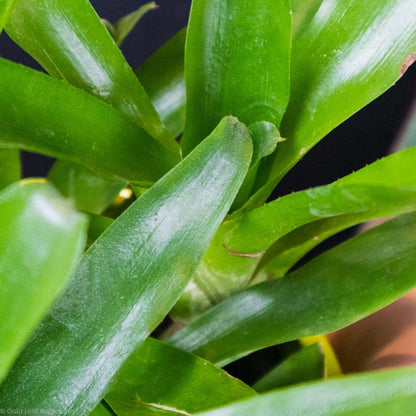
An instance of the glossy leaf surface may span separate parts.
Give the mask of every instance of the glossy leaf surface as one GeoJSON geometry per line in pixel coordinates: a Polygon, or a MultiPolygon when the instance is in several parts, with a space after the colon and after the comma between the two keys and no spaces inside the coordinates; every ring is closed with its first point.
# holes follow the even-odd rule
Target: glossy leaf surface
{"type": "Polygon", "coordinates": [[[0,33],[1,33],[13,10],[15,6],[16,2],[16,0],[2,0],[0,4],[0,33]]]}
{"type": "Polygon", "coordinates": [[[416,214],[409,214],[384,224],[354,238],[316,258],[301,268],[283,278],[256,285],[226,300],[204,314],[189,326],[175,334],[170,340],[173,345],[201,356],[214,363],[224,364],[258,349],[308,336],[332,332],[365,317],[392,302],[416,286],[416,233],[408,232],[416,227],[416,214]]]}
{"type": "Polygon", "coordinates": [[[292,48],[291,71],[291,99],[281,126],[282,135],[289,139],[279,146],[270,181],[246,204],[246,210],[264,202],[277,183],[297,161],[331,130],[392,86],[407,67],[412,53],[416,52],[416,3],[412,0],[382,0],[370,3],[366,0],[323,0],[317,12],[295,40],[292,48]]]}
{"type": "Polygon", "coordinates": [[[94,174],[87,169],[79,165],[67,162],[62,160],[54,164],[48,175],[48,179],[57,187],[62,194],[72,199],[75,203],[78,210],[96,214],[101,214],[115,198],[123,188],[127,186],[126,181],[109,181],[94,174]]]}
{"type": "Polygon", "coordinates": [[[178,162],[178,158],[121,113],[109,105],[74,87],[33,70],[5,60],[0,60],[0,144],[4,146],[16,147],[79,163],[113,180],[122,178],[128,181],[148,184],[158,179],[178,162]]]}
{"type": "Polygon", "coordinates": [[[224,115],[234,115],[247,125],[260,121],[267,121],[279,126],[289,99],[289,64],[291,33],[291,22],[289,0],[252,0],[243,4],[238,0],[193,0],[187,34],[185,59],[187,107],[186,123],[181,145],[185,155],[208,134],[224,115]]]}
{"type": "Polygon", "coordinates": [[[416,209],[416,175],[414,167],[416,162],[416,148],[403,151],[380,160],[331,184],[294,193],[280,198],[248,213],[233,216],[220,227],[193,278],[193,286],[189,285],[174,313],[184,318],[197,314],[211,305],[218,303],[233,293],[256,281],[266,280],[270,276],[281,277],[305,254],[316,245],[335,233],[354,225],[376,218],[398,215],[416,209]],[[262,269],[266,265],[265,272],[253,278],[253,273],[262,269]],[[273,264],[267,264],[273,260],[273,264]]]}
{"type": "Polygon", "coordinates": [[[21,169],[20,154],[19,150],[15,149],[6,149],[0,148],[0,190],[15,182],[19,180],[21,176],[21,169]]]}
{"type": "Polygon", "coordinates": [[[299,383],[323,378],[324,374],[324,357],[322,349],[319,344],[313,344],[294,353],[255,383],[252,387],[259,392],[263,392],[299,383]]]}
{"type": "Polygon", "coordinates": [[[149,337],[143,345],[126,363],[117,375],[117,381],[112,387],[110,393],[104,398],[118,416],[140,416],[144,410],[156,410],[164,407],[178,410],[182,412],[191,413],[217,407],[230,402],[254,395],[254,391],[239,380],[232,377],[222,370],[202,359],[153,339],[149,337]]]}
{"type": "Polygon", "coordinates": [[[52,2],[48,0],[17,0],[16,7],[6,27],[7,32],[14,41],[36,59],[51,75],[60,78],[101,98],[126,114],[148,133],[173,150],[178,147],[165,128],[141,85],[92,7],[88,0],[56,0],[52,2]]]}
{"type": "Polygon", "coordinates": [[[149,190],[115,221],[87,251],[74,273],[71,284],[20,356],[12,372],[0,388],[0,402],[6,407],[45,408],[85,415],[92,411],[107,391],[113,377],[123,363],[158,325],[176,302],[209,244],[211,238],[228,210],[249,166],[252,150],[252,144],[247,128],[234,118],[224,119],[207,140],[149,190]]]}
{"type": "Polygon", "coordinates": [[[186,29],[183,29],[162,47],[145,62],[142,67],[136,70],[136,74],[144,87],[152,102],[169,131],[176,137],[180,135],[183,131],[185,122],[186,102],[185,82],[184,73],[184,53],[186,34],[186,29]]]}
{"type": "Polygon", "coordinates": [[[335,184],[347,190],[353,185],[364,186],[367,190],[363,189],[366,195],[355,195],[364,205],[366,196],[370,196],[372,202],[366,209],[341,213],[327,218],[323,218],[298,228],[277,241],[260,261],[258,269],[263,269],[267,276],[281,277],[304,255],[321,242],[333,235],[352,226],[377,218],[392,216],[415,209],[412,203],[414,188],[416,181],[414,166],[416,154],[416,147],[396,153],[378,161],[352,174],[338,180],[335,184]],[[378,189],[378,196],[373,192],[378,189]],[[374,184],[370,188],[367,184],[374,184]],[[384,183],[390,185],[385,187],[384,183]]]}
{"type": "Polygon", "coordinates": [[[408,415],[412,414],[416,405],[416,371],[414,367],[351,376],[331,381],[312,383],[301,386],[278,391],[244,401],[222,408],[199,414],[206,416],[270,416],[274,415],[309,416],[351,416],[408,415]]]}
{"type": "Polygon", "coordinates": [[[61,291],[71,270],[82,253],[85,243],[87,222],[85,216],[76,212],[68,201],[63,199],[54,188],[43,180],[25,180],[12,185],[0,192],[0,348],[0,381],[4,377],[29,336],[39,323],[56,297],[61,291]]]}

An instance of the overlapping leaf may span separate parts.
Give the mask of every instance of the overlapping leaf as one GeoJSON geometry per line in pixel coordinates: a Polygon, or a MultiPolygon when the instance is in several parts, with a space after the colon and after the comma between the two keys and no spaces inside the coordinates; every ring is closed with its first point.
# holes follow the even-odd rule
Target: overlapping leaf
{"type": "Polygon", "coordinates": [[[64,159],[81,164],[113,180],[122,178],[134,182],[149,184],[156,180],[176,164],[179,159],[121,113],[109,105],[74,87],[33,70],[4,60],[0,60],[0,145],[21,148],[64,159]]]}
{"type": "Polygon", "coordinates": [[[264,392],[290,385],[322,378],[324,377],[324,355],[320,344],[316,343],[303,348],[293,354],[265,375],[252,386],[257,392],[264,392]]]}
{"type": "Polygon", "coordinates": [[[115,198],[123,188],[127,185],[126,181],[121,180],[115,181],[110,181],[95,175],[87,169],[79,165],[61,160],[59,163],[55,163],[48,175],[48,178],[60,191],[64,195],[71,198],[76,204],[78,210],[96,214],[101,214],[115,198]]]}
{"type": "Polygon", "coordinates": [[[112,387],[110,392],[104,399],[119,416],[140,416],[147,410],[156,412],[161,409],[175,409],[184,414],[193,413],[220,406],[227,403],[255,395],[254,391],[246,385],[208,362],[183,351],[150,338],[148,338],[143,345],[127,362],[117,376],[117,381],[112,387]]]}
{"type": "Polygon", "coordinates": [[[186,33],[186,29],[183,29],[146,61],[143,66],[136,70],[136,74],[141,82],[164,123],[175,137],[180,135],[183,131],[185,121],[186,101],[184,70],[184,53],[186,33]]]}
{"type": "Polygon", "coordinates": [[[331,332],[350,324],[370,314],[392,302],[416,286],[416,233],[411,231],[416,227],[416,214],[412,213],[386,223],[354,238],[316,258],[301,268],[283,278],[256,285],[226,300],[204,314],[189,326],[175,334],[170,340],[173,345],[195,353],[215,363],[224,364],[258,349],[307,336],[331,332]]]}
{"type": "Polygon", "coordinates": [[[87,251],[74,273],[71,284],[20,356],[11,373],[0,388],[0,402],[7,408],[43,408],[85,415],[92,411],[106,392],[113,377],[123,363],[139,346],[170,310],[180,295],[207,247],[212,236],[228,210],[249,166],[252,150],[252,145],[247,128],[230,116],[224,119],[207,140],[125,211],[87,251]]]}
{"type": "Polygon", "coordinates": [[[264,273],[255,278],[259,280],[270,276],[279,277],[283,275],[305,254],[312,248],[333,234],[354,225],[376,218],[398,215],[416,209],[416,175],[414,167],[416,162],[416,148],[403,151],[380,160],[331,184],[295,193],[285,196],[243,215],[236,215],[221,226],[204,258],[193,277],[194,285],[188,287],[175,311],[177,315],[187,318],[221,301],[231,294],[252,283],[254,273],[273,260],[274,264],[267,266],[264,273]]]}
{"type": "Polygon", "coordinates": [[[186,45],[185,59],[187,110],[185,130],[181,143],[182,148],[186,154],[207,135],[223,116],[231,114],[237,117],[247,125],[260,121],[267,121],[279,126],[289,99],[289,67],[291,22],[289,0],[252,0],[242,5],[240,1],[232,0],[193,0],[192,5],[186,45]]]}
{"type": "Polygon", "coordinates": [[[12,185],[0,192],[0,369],[0,381],[4,377],[29,336],[39,323],[56,297],[62,289],[71,270],[83,251],[86,237],[86,216],[77,213],[69,202],[63,199],[51,185],[41,180],[26,180],[12,185]]]}
{"type": "MultiPolygon", "coordinates": [[[[267,184],[254,195],[245,208],[249,209],[264,202],[279,180],[297,161],[331,130],[393,85],[410,63],[416,51],[416,3],[412,0],[382,0],[370,3],[366,0],[323,0],[314,16],[294,41],[292,50],[291,71],[291,96],[289,105],[281,126],[282,135],[289,139],[279,147],[270,179],[267,184]]],[[[296,1],[295,5],[301,6],[301,2],[296,1]]]]}
{"type": "Polygon", "coordinates": [[[164,126],[141,85],[92,7],[88,0],[56,0],[52,2],[48,0],[17,0],[16,7],[6,27],[7,32],[11,38],[31,55],[52,75],[62,79],[101,98],[126,114],[147,132],[172,150],[177,150],[176,144],[164,126]]]}
{"type": "Polygon", "coordinates": [[[224,407],[200,414],[206,416],[267,416],[277,414],[281,415],[302,416],[352,416],[405,415],[411,415],[416,405],[416,368],[408,368],[351,376],[336,380],[308,384],[298,387],[281,390],[224,407]]]}

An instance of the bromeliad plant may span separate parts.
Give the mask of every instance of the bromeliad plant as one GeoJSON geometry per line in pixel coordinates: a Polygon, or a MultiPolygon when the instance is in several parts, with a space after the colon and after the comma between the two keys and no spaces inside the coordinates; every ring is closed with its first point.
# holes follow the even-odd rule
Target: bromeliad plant
{"type": "Polygon", "coordinates": [[[416,3],[412,0],[276,0],[193,0],[189,24],[134,73],[117,47],[151,3],[113,25],[100,20],[87,0],[0,0],[0,22],[11,38],[42,65],[49,76],[5,60],[0,61],[0,244],[0,409],[6,411],[85,415],[205,414],[210,415],[268,415],[413,414],[416,403],[416,369],[408,368],[280,388],[334,371],[335,363],[324,337],[325,360],[314,336],[340,329],[391,303],[416,286],[416,206],[416,148],[404,149],[331,184],[291,194],[265,204],[280,179],[328,132],[390,87],[410,65],[416,51],[416,3]],[[260,349],[297,340],[306,345],[250,387],[219,368],[260,349]],[[384,217],[394,217],[386,223],[357,236],[291,272],[292,266],[321,241],[353,225],[384,217]],[[47,179],[20,180],[19,148],[58,158],[47,179]],[[164,320],[163,330],[157,341],[154,331],[164,320]]]}

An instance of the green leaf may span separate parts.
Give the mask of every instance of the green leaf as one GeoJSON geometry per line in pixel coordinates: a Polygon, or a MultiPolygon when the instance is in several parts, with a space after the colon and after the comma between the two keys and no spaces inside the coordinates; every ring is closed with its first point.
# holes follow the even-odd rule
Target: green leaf
{"type": "Polygon", "coordinates": [[[117,45],[120,46],[124,40],[130,33],[143,16],[148,12],[158,7],[154,1],[152,1],[143,5],[136,10],[129,14],[123,17],[114,24],[112,25],[113,33],[113,37],[117,45]]]}
{"type": "Polygon", "coordinates": [[[230,402],[254,395],[254,391],[239,380],[232,377],[203,359],[191,355],[183,351],[150,338],[148,338],[142,346],[126,363],[118,374],[116,383],[112,385],[110,393],[106,395],[105,399],[118,416],[141,416],[146,409],[169,408],[178,410],[183,413],[193,413],[220,406],[230,402]]]}
{"type": "Polygon", "coordinates": [[[136,70],[136,74],[144,87],[152,102],[169,131],[176,137],[180,135],[183,131],[185,121],[186,103],[185,81],[184,74],[184,53],[186,34],[186,29],[183,29],[146,61],[143,66],[136,70]]]}
{"type": "MultiPolygon", "coordinates": [[[[184,48],[186,33],[185,29],[180,32],[146,61],[144,65],[138,69],[136,73],[150,98],[167,127],[175,137],[182,133],[185,119],[185,87],[183,70],[184,48]]],[[[108,181],[77,165],[70,166],[66,161],[57,161],[51,171],[49,177],[63,194],[73,197],[79,209],[95,213],[101,213],[103,208],[114,194],[116,194],[125,187],[125,183],[121,182],[116,183],[108,181]]]]}
{"type": "Polygon", "coordinates": [[[292,35],[294,41],[301,36],[303,32],[308,26],[311,21],[322,4],[323,0],[291,0],[292,10],[292,35]]]}
{"type": "Polygon", "coordinates": [[[89,225],[87,242],[87,246],[90,247],[98,238],[114,221],[112,218],[107,217],[94,214],[89,215],[90,218],[89,225]]]}
{"type": "MultiPolygon", "coordinates": [[[[365,210],[351,211],[347,210],[343,213],[318,220],[294,230],[276,242],[267,252],[258,265],[258,270],[263,269],[256,279],[282,276],[299,260],[309,251],[323,241],[333,235],[352,226],[377,218],[392,216],[414,209],[412,202],[416,181],[414,166],[416,155],[416,148],[399,152],[378,161],[362,169],[335,182],[335,186],[343,188],[347,191],[353,186],[364,186],[362,197],[354,192],[356,198],[363,203],[369,195],[372,201],[365,210]],[[383,186],[386,182],[388,177],[388,186],[383,186]],[[393,187],[398,187],[395,191],[393,187]]],[[[322,201],[325,206],[331,198],[327,194],[322,201]]]]}
{"type": "Polygon", "coordinates": [[[76,212],[70,203],[62,198],[51,185],[42,180],[26,180],[16,183],[5,189],[0,194],[0,297],[0,381],[4,377],[30,335],[39,323],[56,297],[62,290],[69,273],[82,253],[85,242],[87,221],[86,217],[76,212]]]}
{"type": "Polygon", "coordinates": [[[141,85],[92,7],[88,0],[56,0],[52,2],[48,0],[18,0],[14,11],[6,27],[6,31],[13,40],[40,63],[49,74],[62,79],[99,97],[126,114],[147,132],[173,151],[178,152],[178,146],[166,129],[141,85]]]}
{"type": "Polygon", "coordinates": [[[101,214],[115,198],[123,188],[127,186],[126,181],[110,181],[95,175],[90,171],[82,166],[64,161],[59,161],[59,163],[55,163],[48,175],[48,179],[55,185],[64,196],[69,197],[75,202],[78,210],[96,214],[101,214]]]}
{"type": "Polygon", "coordinates": [[[369,5],[367,0],[324,0],[309,24],[295,40],[292,49],[291,72],[291,96],[289,105],[281,126],[282,135],[289,139],[279,146],[270,178],[266,185],[255,194],[245,206],[247,210],[262,204],[279,181],[295,163],[301,159],[314,145],[339,124],[380,95],[396,82],[415,55],[416,49],[416,3],[412,0],[381,0],[369,5]]]}
{"type": "Polygon", "coordinates": [[[103,404],[99,404],[89,415],[90,416],[114,416],[114,413],[110,410],[104,405],[103,404]]]}
{"type": "Polygon", "coordinates": [[[305,347],[294,353],[255,383],[252,387],[259,392],[264,392],[282,387],[323,378],[324,376],[324,357],[321,345],[317,343],[312,345],[305,347]]]}
{"type": "Polygon", "coordinates": [[[1,33],[11,14],[15,6],[16,2],[16,0],[3,0],[0,4],[0,33],[1,33]]]}
{"type": "Polygon", "coordinates": [[[21,178],[21,169],[20,154],[19,150],[13,149],[4,149],[0,148],[0,190],[17,181],[21,178]]]}
{"type": "Polygon", "coordinates": [[[123,363],[158,325],[176,302],[208,246],[209,242],[229,208],[249,166],[252,150],[248,129],[234,118],[228,117],[223,120],[206,141],[127,209],[101,236],[89,249],[74,272],[71,284],[19,358],[11,374],[0,387],[0,401],[5,408],[45,408],[85,415],[92,411],[107,391],[114,376],[123,363]]]}
{"type": "Polygon", "coordinates": [[[312,248],[333,234],[354,225],[376,218],[398,215],[416,209],[416,173],[414,168],[416,161],[416,148],[405,150],[380,160],[331,184],[294,193],[280,198],[248,213],[233,216],[220,227],[193,278],[193,286],[188,288],[174,312],[182,318],[188,318],[219,302],[250,284],[266,279],[271,275],[278,277],[283,275],[305,254],[312,248]],[[253,278],[254,272],[260,270],[273,259],[273,263],[266,267],[265,272],[253,278]]]}
{"type": "Polygon", "coordinates": [[[234,211],[241,207],[249,198],[256,181],[256,176],[259,172],[260,167],[260,174],[263,172],[263,167],[260,163],[263,159],[274,152],[278,143],[286,139],[280,137],[280,133],[274,124],[264,121],[258,121],[249,126],[250,133],[253,141],[253,156],[250,169],[240,190],[230,210],[234,211]]]}
{"type": "Polygon", "coordinates": [[[111,180],[118,180],[122,179],[147,185],[158,179],[176,164],[179,159],[113,107],[68,84],[6,60],[0,60],[0,145],[29,150],[81,164],[111,180]]]}
{"type": "Polygon", "coordinates": [[[185,59],[187,107],[186,123],[181,145],[185,155],[206,136],[223,116],[232,114],[248,125],[258,121],[267,121],[279,126],[289,100],[289,63],[291,36],[291,22],[289,0],[252,0],[243,4],[238,0],[193,0],[187,35],[185,59]]]}
{"type": "Polygon", "coordinates": [[[279,414],[280,415],[303,416],[352,416],[409,415],[413,414],[416,404],[416,371],[414,367],[351,376],[329,381],[312,383],[297,387],[285,389],[236,403],[229,406],[198,414],[202,416],[262,416],[279,414]]]}
{"type": "Polygon", "coordinates": [[[332,332],[348,325],[384,307],[416,286],[416,233],[409,232],[416,224],[416,214],[409,214],[384,224],[354,238],[316,258],[301,268],[283,278],[256,285],[226,300],[204,314],[189,326],[175,334],[169,342],[178,347],[194,353],[214,363],[223,365],[258,349],[308,336],[332,332]]]}

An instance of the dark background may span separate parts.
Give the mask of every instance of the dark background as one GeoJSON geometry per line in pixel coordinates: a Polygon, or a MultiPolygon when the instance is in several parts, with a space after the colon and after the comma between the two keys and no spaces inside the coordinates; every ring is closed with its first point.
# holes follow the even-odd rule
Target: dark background
{"type": "MultiPolygon", "coordinates": [[[[388,153],[393,141],[402,130],[416,97],[416,66],[413,66],[390,90],[337,128],[316,146],[285,178],[274,193],[274,197],[296,190],[328,183],[339,178],[372,162],[388,153]]],[[[121,49],[133,69],[140,65],[157,49],[182,28],[186,26],[191,0],[157,0],[159,8],[148,13],[125,41],[121,49]]],[[[252,382],[280,357],[287,355],[288,351],[296,347],[293,342],[261,351],[233,364],[226,369],[247,382],[252,382]]],[[[132,0],[91,0],[100,16],[114,22],[124,15],[136,9],[146,1],[132,0]]],[[[22,152],[24,176],[45,176],[53,163],[52,159],[38,155],[22,152]]],[[[0,54],[4,57],[30,66],[41,71],[38,65],[3,33],[0,38],[0,54]]],[[[343,240],[354,232],[353,229],[339,234],[316,248],[303,262],[343,240]]]]}

